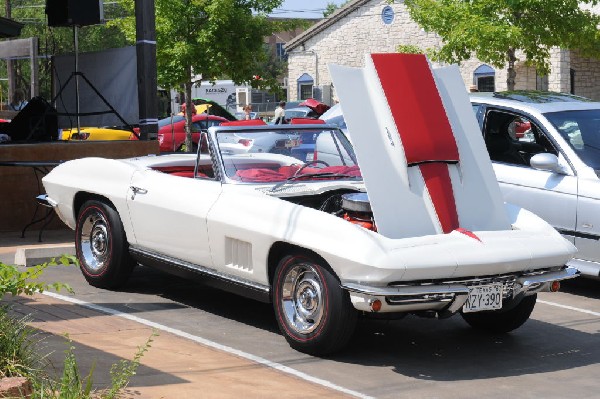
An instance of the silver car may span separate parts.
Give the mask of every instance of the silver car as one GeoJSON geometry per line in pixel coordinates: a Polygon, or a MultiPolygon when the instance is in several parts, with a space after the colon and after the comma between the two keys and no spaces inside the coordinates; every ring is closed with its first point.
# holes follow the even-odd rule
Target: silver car
{"type": "Polygon", "coordinates": [[[578,252],[570,264],[578,268],[584,276],[600,277],[600,103],[572,95],[547,92],[507,92],[503,93],[483,93],[470,95],[472,106],[483,133],[486,145],[505,200],[530,210],[546,220],[578,248],[578,252]]]}

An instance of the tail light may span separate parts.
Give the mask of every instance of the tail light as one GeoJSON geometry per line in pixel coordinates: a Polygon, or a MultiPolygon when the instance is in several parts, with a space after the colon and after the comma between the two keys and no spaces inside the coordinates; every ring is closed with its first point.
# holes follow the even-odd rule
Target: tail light
{"type": "Polygon", "coordinates": [[[164,135],[160,133],[159,133],[157,137],[157,139],[159,143],[159,144],[163,144],[164,139],[164,135]]]}
{"type": "Polygon", "coordinates": [[[240,139],[239,138],[238,143],[243,145],[247,147],[251,146],[253,142],[253,140],[251,139],[240,139]]]}

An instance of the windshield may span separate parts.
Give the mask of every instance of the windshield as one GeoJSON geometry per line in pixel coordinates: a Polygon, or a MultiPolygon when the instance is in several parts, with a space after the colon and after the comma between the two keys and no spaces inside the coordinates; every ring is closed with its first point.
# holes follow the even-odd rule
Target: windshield
{"type": "Polygon", "coordinates": [[[353,149],[347,138],[337,129],[320,129],[295,127],[290,124],[288,128],[273,130],[218,131],[216,135],[218,148],[222,156],[224,169],[228,178],[235,181],[250,183],[273,183],[289,181],[362,180],[353,149]]]}
{"type": "Polygon", "coordinates": [[[172,117],[169,117],[159,120],[158,125],[159,128],[161,128],[168,125],[172,123],[176,123],[181,121],[185,119],[184,116],[176,115],[171,118],[172,117]]]}
{"type": "Polygon", "coordinates": [[[600,170],[600,108],[593,110],[586,110],[564,111],[544,114],[546,117],[566,141],[575,151],[584,163],[596,170],[600,170]]]}

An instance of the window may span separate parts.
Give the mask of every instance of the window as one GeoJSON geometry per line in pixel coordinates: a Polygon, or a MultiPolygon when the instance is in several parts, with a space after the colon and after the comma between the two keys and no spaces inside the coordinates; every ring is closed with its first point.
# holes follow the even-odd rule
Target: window
{"type": "Polygon", "coordinates": [[[312,94],[313,86],[312,84],[301,84],[300,87],[300,100],[305,100],[311,98],[312,98],[312,94]]]}
{"type": "Polygon", "coordinates": [[[491,67],[484,64],[475,69],[473,78],[473,82],[477,87],[480,92],[491,92],[495,91],[495,70],[491,67]]]}
{"type": "Polygon", "coordinates": [[[285,43],[276,43],[276,54],[277,58],[281,60],[286,61],[288,57],[286,52],[284,48],[285,43]]]}
{"type": "Polygon", "coordinates": [[[558,153],[552,144],[547,138],[539,127],[527,117],[517,114],[492,110],[487,113],[484,129],[484,138],[491,160],[504,163],[526,166],[530,166],[530,160],[533,155],[540,153],[552,153],[558,156],[558,153]]]}
{"type": "Polygon", "coordinates": [[[297,79],[298,89],[298,100],[305,100],[309,98],[312,98],[313,94],[313,90],[314,80],[309,74],[305,73],[297,79]]]}
{"type": "Polygon", "coordinates": [[[574,69],[570,69],[570,85],[571,87],[570,92],[571,94],[575,94],[575,80],[576,74],[574,69]]]}
{"type": "Polygon", "coordinates": [[[487,77],[482,77],[478,78],[477,85],[479,91],[482,92],[494,92],[495,90],[495,77],[493,76],[485,76],[487,77]]]}

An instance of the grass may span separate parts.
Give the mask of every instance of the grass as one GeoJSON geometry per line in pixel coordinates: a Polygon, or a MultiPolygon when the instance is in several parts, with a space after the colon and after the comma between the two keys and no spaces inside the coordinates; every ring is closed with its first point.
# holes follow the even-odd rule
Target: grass
{"type": "Polygon", "coordinates": [[[16,318],[10,317],[6,306],[0,307],[0,377],[10,377],[23,376],[29,378],[38,378],[40,371],[44,366],[44,357],[40,357],[38,353],[38,343],[35,339],[37,332],[27,325],[29,317],[16,318]]]}

